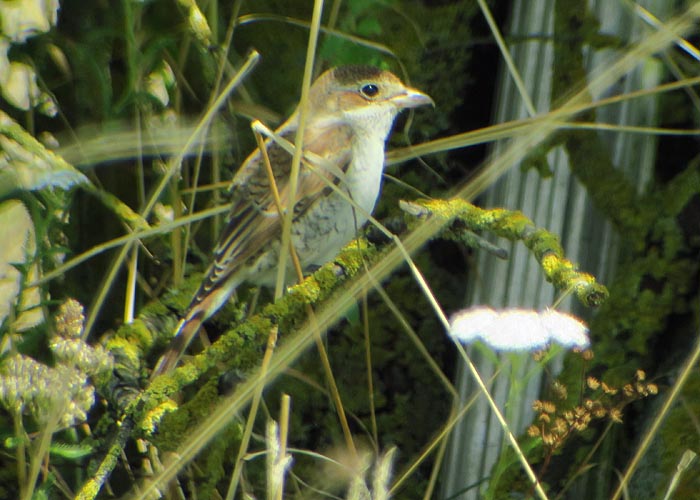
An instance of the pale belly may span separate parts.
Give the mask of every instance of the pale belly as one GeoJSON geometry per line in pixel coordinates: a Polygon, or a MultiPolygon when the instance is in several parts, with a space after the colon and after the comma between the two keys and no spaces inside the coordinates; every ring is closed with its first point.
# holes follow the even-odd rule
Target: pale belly
{"type": "Polygon", "coordinates": [[[322,265],[334,258],[342,248],[354,238],[367,220],[366,214],[373,211],[376,200],[376,194],[373,202],[360,205],[361,209],[357,209],[337,194],[333,194],[316,205],[298,222],[294,225],[293,232],[294,245],[302,264],[306,267],[322,265]]]}
{"type": "MultiPolygon", "coordinates": [[[[367,215],[373,212],[380,190],[383,165],[383,143],[378,144],[378,155],[371,155],[376,152],[364,150],[362,157],[369,153],[371,157],[360,162],[361,168],[350,169],[343,185],[345,192],[349,194],[360,209],[356,209],[350,202],[336,192],[320,200],[309,209],[292,227],[292,241],[305,272],[332,260],[344,246],[354,239],[367,220],[367,215]]],[[[279,242],[275,242],[267,253],[261,256],[256,263],[247,270],[245,279],[260,285],[271,287],[275,286],[279,256],[279,242]]],[[[287,285],[296,282],[296,274],[290,261],[288,259],[287,274],[287,285]]]]}

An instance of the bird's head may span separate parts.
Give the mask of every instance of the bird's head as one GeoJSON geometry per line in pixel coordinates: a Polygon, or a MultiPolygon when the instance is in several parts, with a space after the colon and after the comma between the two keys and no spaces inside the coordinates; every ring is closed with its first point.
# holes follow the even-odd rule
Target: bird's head
{"type": "Polygon", "coordinates": [[[311,87],[309,96],[310,108],[310,115],[323,120],[329,120],[348,125],[358,133],[366,133],[378,135],[383,139],[387,137],[395,117],[401,110],[430,104],[434,105],[433,101],[428,95],[406,85],[391,72],[370,66],[358,65],[350,65],[337,67],[327,71],[318,78],[311,87]]]}

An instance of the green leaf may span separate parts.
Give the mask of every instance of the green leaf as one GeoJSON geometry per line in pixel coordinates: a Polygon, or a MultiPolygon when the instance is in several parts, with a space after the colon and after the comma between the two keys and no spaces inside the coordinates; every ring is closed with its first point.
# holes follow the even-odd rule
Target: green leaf
{"type": "Polygon", "coordinates": [[[51,455],[71,460],[75,460],[89,456],[95,451],[93,447],[85,444],[75,444],[57,443],[53,442],[50,447],[50,451],[51,455]]]}

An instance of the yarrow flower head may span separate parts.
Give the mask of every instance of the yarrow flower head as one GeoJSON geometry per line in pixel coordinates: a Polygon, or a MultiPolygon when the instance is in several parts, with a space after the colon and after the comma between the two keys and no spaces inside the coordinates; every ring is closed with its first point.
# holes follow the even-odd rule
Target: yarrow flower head
{"type": "Polygon", "coordinates": [[[540,312],[528,309],[512,308],[497,310],[484,306],[476,306],[458,312],[451,317],[449,333],[453,338],[463,343],[470,343],[479,339],[494,349],[501,351],[534,351],[542,349],[555,342],[567,348],[585,349],[590,346],[587,327],[583,322],[571,315],[548,309],[540,312]]]}
{"type": "Polygon", "coordinates": [[[81,339],[85,319],[82,305],[74,299],[69,299],[60,306],[56,319],[56,334],[50,339],[50,347],[58,363],[64,365],[76,368],[90,376],[107,373],[112,369],[113,361],[110,355],[100,346],[91,346],[81,339]]]}
{"type": "Polygon", "coordinates": [[[3,360],[0,366],[0,405],[16,414],[28,414],[43,424],[56,417],[60,427],[69,427],[86,420],[88,412],[95,400],[94,389],[88,382],[86,376],[78,370],[65,366],[49,367],[21,354],[15,354],[3,360]]]}

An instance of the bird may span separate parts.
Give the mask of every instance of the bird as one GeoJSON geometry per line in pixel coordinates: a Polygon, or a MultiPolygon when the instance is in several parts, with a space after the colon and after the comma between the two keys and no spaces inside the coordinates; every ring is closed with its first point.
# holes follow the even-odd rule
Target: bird
{"type": "MultiPolygon", "coordinates": [[[[302,144],[304,159],[299,173],[296,200],[290,200],[290,177],[293,155],[277,140],[267,139],[264,145],[274,177],[279,200],[284,208],[294,201],[291,241],[304,270],[314,269],[333,259],[342,248],[354,238],[373,210],[379,195],[385,158],[385,145],[396,117],[404,109],[435,104],[428,95],[405,84],[390,71],[367,65],[347,65],[329,69],[318,77],[309,89],[306,119],[302,144]]],[[[263,286],[274,286],[281,243],[283,216],[279,211],[263,156],[259,147],[249,155],[234,176],[230,187],[232,202],[226,225],[214,250],[214,258],[190,304],[175,330],[171,343],[154,368],[152,377],[172,371],[204,321],[215,313],[244,281],[263,286]]],[[[276,137],[295,143],[300,111],[298,107],[276,131],[276,137]]]]}

